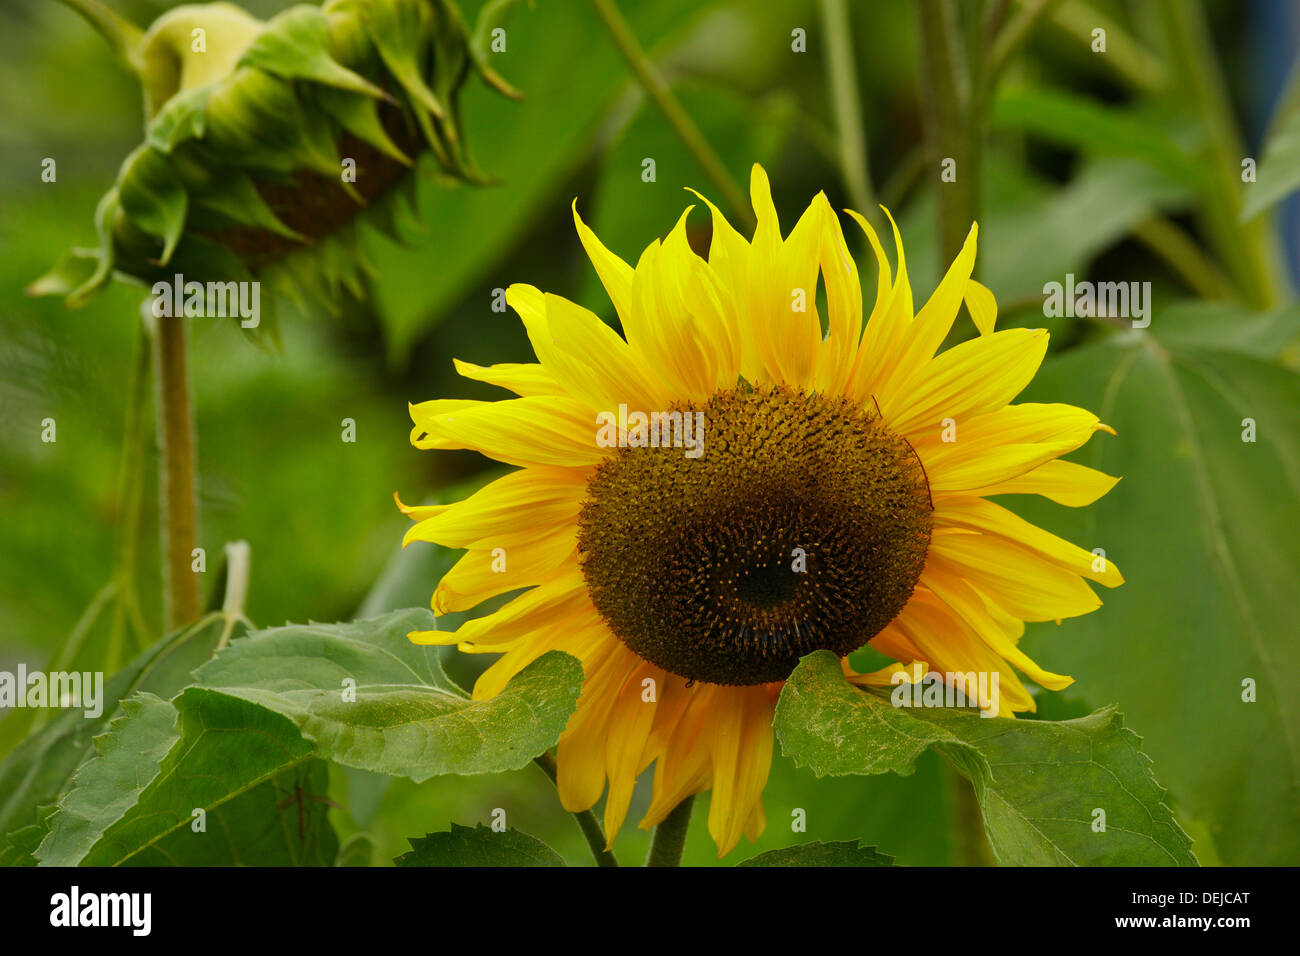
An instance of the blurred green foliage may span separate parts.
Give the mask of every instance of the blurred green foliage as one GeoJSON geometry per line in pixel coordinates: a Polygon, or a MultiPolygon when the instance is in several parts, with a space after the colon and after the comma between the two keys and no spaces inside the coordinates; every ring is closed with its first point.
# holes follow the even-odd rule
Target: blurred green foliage
{"type": "MultiPolygon", "coordinates": [[[[1202,248],[1215,247],[1201,220],[1205,129],[1187,98],[1160,77],[1162,42],[1154,13],[1116,1],[1060,4],[1061,16],[1039,24],[1006,75],[993,108],[981,180],[980,276],[1001,302],[1000,325],[1049,326],[1054,358],[1025,399],[1074,402],[1100,412],[1120,436],[1100,436],[1079,459],[1125,478],[1106,500],[1086,512],[1012,502],[1019,511],[1086,547],[1104,546],[1129,580],[1086,620],[1031,627],[1028,650],[1048,667],[1076,676],[1074,688],[1041,698],[1040,716],[1061,719],[1117,702],[1144,743],[1202,862],[1295,863],[1299,849],[1300,719],[1284,696],[1300,674],[1289,588],[1300,575],[1295,538],[1300,462],[1295,309],[1260,314],[1233,302],[1167,308],[1220,276],[1178,264],[1147,228],[1157,214],[1202,248]],[[1159,307],[1148,337],[1080,319],[1043,319],[1041,286],[1065,276],[1151,281],[1159,307]],[[1113,62],[1091,53],[1076,24],[1094,7],[1154,54],[1124,59],[1126,33],[1113,35],[1113,62]],[[1239,702],[1242,678],[1260,681],[1260,703],[1250,710],[1239,702]],[[1259,419],[1260,444],[1240,444],[1240,418],[1259,419]]],[[[496,398],[497,390],[455,377],[451,358],[486,364],[531,358],[518,318],[492,310],[493,290],[521,280],[613,316],[572,231],[571,201],[614,251],[632,260],[694,200],[685,185],[722,199],[630,76],[587,3],[516,4],[494,66],[527,97],[514,104],[473,83],[461,102],[472,153],[498,186],[454,189],[420,183],[423,225],[399,243],[372,231],[362,241],[377,270],[368,302],[344,301],[339,318],[284,312],[280,347],[258,346],[221,321],[193,322],[192,359],[200,471],[201,538],[212,578],[224,542],[247,539],[253,552],[248,616],[260,625],[338,620],[425,604],[450,556],[423,545],[395,554],[405,524],[391,497],[454,499],[492,466],[469,452],[426,454],[410,448],[406,402],[439,397],[496,398]],[[342,419],[356,420],[356,443],[340,441],[342,419]],[[656,158],[656,182],[641,181],[641,160],[656,158]]],[[[42,664],[63,642],[109,575],[123,504],[117,491],[127,386],[142,290],[118,284],[80,312],[21,293],[70,243],[93,244],[93,206],[140,135],[139,93],[87,27],[56,4],[36,1],[0,12],[0,472],[0,668],[42,664]],[[41,158],[57,158],[58,183],[40,182],[41,158]],[[44,418],[56,419],[58,442],[40,441],[44,418]]],[[[735,179],[764,162],[786,227],[820,189],[838,209],[850,204],[838,166],[815,1],[622,3],[633,28],[735,179]],[[790,50],[794,28],[808,31],[808,54],[790,50]]],[[[795,842],[861,840],[910,865],[954,863],[949,784],[939,758],[923,753],[912,776],[816,778],[777,752],[765,797],[769,827],[757,844],[742,843],[726,864],[795,842]],[[806,834],[789,829],[798,809],[807,812],[806,834]]],[[[511,826],[544,840],[572,864],[587,860],[585,844],[537,768],[421,784],[330,766],[331,818],[350,861],[388,864],[426,832],[490,822],[492,808],[509,806],[511,826]]],[[[915,14],[902,2],[853,6],[853,39],[873,180],[901,223],[918,303],[938,280],[937,177],[924,170],[915,14]]],[[[1211,23],[1238,114],[1259,118],[1238,6],[1215,3],[1211,23]]],[[[147,628],[161,636],[154,461],[148,461],[139,585],[147,628]]],[[[650,838],[632,826],[650,799],[643,779],[615,852],[638,861],[650,838]]],[[[707,796],[696,809],[684,863],[717,863],[705,830],[707,796]]],[[[442,652],[445,669],[466,687],[484,661],[442,652]]],[[[157,0],[121,0],[119,10],[145,23],[168,5],[157,0]]],[[[264,0],[245,5],[262,17],[284,5],[264,0]]],[[[707,217],[696,211],[690,225],[707,242],[707,217]]],[[[1264,156],[1290,156],[1286,140],[1264,156]]],[[[470,23],[482,3],[462,3],[470,23]]]]}

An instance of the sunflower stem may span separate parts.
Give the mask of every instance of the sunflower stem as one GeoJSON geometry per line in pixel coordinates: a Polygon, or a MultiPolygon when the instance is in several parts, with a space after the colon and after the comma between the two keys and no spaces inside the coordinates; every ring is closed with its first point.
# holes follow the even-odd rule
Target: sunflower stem
{"type": "Polygon", "coordinates": [[[951,262],[959,253],[974,216],[978,175],[977,158],[972,149],[975,143],[968,124],[970,119],[958,81],[958,54],[955,13],[949,0],[917,0],[921,56],[921,80],[925,133],[934,174],[943,173],[946,161],[953,161],[951,181],[940,181],[938,190],[940,254],[942,263],[951,262]]]}
{"type": "MultiPolygon", "coordinates": [[[[619,865],[613,853],[606,849],[606,838],[600,825],[591,811],[572,812],[589,846],[598,867],[615,867],[619,865]]],[[[558,773],[556,761],[548,752],[536,757],[534,761],[554,784],[558,785],[558,773]]]]}
{"type": "Polygon", "coordinates": [[[148,634],[140,612],[136,590],[136,576],[143,511],[142,505],[148,436],[146,419],[148,415],[152,356],[148,327],[143,319],[139,323],[134,357],[128,383],[122,454],[118,479],[118,498],[121,514],[118,524],[114,576],[117,586],[117,597],[114,618],[112,651],[105,667],[110,672],[116,671],[118,662],[114,655],[121,649],[117,637],[119,630],[133,634],[130,656],[148,644],[148,634]]]}
{"type": "Polygon", "coordinates": [[[821,17],[827,40],[826,68],[831,104],[837,136],[839,165],[851,202],[880,233],[887,230],[878,207],[871,181],[868,151],[854,58],[851,21],[846,0],[821,0],[821,17]]]}
{"type": "Polygon", "coordinates": [[[1247,302],[1256,309],[1272,308],[1282,297],[1274,252],[1268,245],[1267,220],[1264,216],[1243,224],[1240,219],[1244,193],[1241,180],[1241,163],[1246,153],[1201,4],[1183,0],[1162,0],[1158,7],[1171,56],[1171,70],[1177,84],[1200,115],[1206,134],[1209,184],[1204,196],[1202,219],[1217,252],[1234,277],[1247,302]]]}
{"type": "Polygon", "coordinates": [[[952,766],[944,763],[944,772],[947,779],[950,802],[949,814],[953,851],[959,865],[970,867],[990,867],[996,865],[996,860],[984,829],[983,817],[973,785],[968,778],[952,766]]]}
{"type": "Polygon", "coordinates": [[[695,797],[691,795],[682,800],[655,829],[646,863],[646,867],[676,867],[680,865],[686,841],[695,797]]]}
{"type": "Polygon", "coordinates": [[[744,193],[729,173],[718,155],[675,97],[659,70],[648,57],[613,0],[591,0],[614,43],[650,99],[663,114],[679,138],[722,194],[725,201],[751,231],[756,223],[744,193]]]}
{"type": "Polygon", "coordinates": [[[133,23],[123,17],[100,0],[57,0],[83,17],[109,44],[118,60],[128,69],[138,76],[143,73],[144,67],[141,49],[143,31],[133,23]]]}
{"type": "Polygon", "coordinates": [[[193,551],[197,537],[197,510],[195,444],[192,405],[188,377],[185,318],[179,317],[158,317],[154,334],[156,378],[157,429],[160,455],[160,484],[165,616],[169,630],[197,619],[200,607],[197,579],[192,569],[193,551]]]}

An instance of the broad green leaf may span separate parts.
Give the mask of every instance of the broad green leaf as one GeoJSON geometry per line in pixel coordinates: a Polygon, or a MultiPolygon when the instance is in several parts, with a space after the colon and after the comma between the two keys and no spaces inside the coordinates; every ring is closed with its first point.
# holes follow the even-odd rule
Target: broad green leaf
{"type": "Polygon", "coordinates": [[[0,835],[37,821],[39,807],[58,801],[76,768],[93,752],[92,739],[105,728],[118,711],[119,702],[140,690],[170,698],[189,682],[192,671],[211,657],[218,644],[242,633],[243,624],[216,612],[186,627],[169,634],[104,683],[101,714],[94,718],[86,717],[83,710],[66,710],[31,735],[0,763],[0,835]]]}
{"type": "Polygon", "coordinates": [[[214,806],[206,815],[206,832],[195,833],[190,824],[174,829],[141,849],[123,863],[134,866],[307,866],[320,867],[334,865],[339,857],[338,839],[328,819],[331,804],[326,796],[329,773],[328,764],[315,760],[276,775],[263,783],[214,806]]]}
{"type": "Polygon", "coordinates": [[[452,823],[450,832],[430,833],[423,837],[410,839],[411,851],[396,858],[395,864],[400,867],[439,866],[462,867],[562,867],[565,863],[556,852],[536,838],[512,829],[499,832],[481,824],[473,828],[452,823]]]}
{"type": "MultiPolygon", "coordinates": [[[[1008,326],[1004,311],[1012,303],[1034,299],[1041,301],[1044,283],[1063,280],[1066,273],[1084,274],[1090,263],[1154,214],[1189,208],[1194,196],[1189,187],[1171,182],[1147,165],[1128,158],[1087,158],[1069,183],[1061,187],[1034,178],[1004,154],[992,152],[985,165],[983,186],[986,211],[980,221],[978,266],[981,281],[994,291],[1003,313],[997,327],[1008,326]]],[[[936,195],[932,190],[908,205],[900,224],[906,248],[908,269],[920,293],[933,287],[941,273],[935,245],[936,195]]],[[[1024,319],[1035,327],[1052,324],[1036,305],[1024,319]]]]}
{"type": "Polygon", "coordinates": [[[435,647],[413,645],[406,636],[410,631],[433,629],[433,616],[428,610],[414,609],[347,624],[293,625],[256,632],[226,649],[197,673],[198,683],[253,702],[290,719],[323,757],[354,768],[422,780],[444,773],[487,773],[522,767],[557,741],[575,707],[584,676],[579,661],[559,652],[548,653],[515,676],[500,695],[490,700],[473,701],[441,671],[435,647]]]}
{"type": "Polygon", "coordinates": [[[835,842],[814,842],[761,853],[737,865],[743,867],[889,867],[894,865],[894,858],[881,853],[874,847],[861,845],[855,841],[835,842]]]}
{"type": "Polygon", "coordinates": [[[1239,303],[1189,300],[1160,308],[1158,315],[1158,325],[1151,330],[1164,345],[1178,349],[1226,350],[1268,360],[1279,359],[1290,368],[1300,368],[1300,306],[1292,305],[1265,312],[1246,312],[1239,303]]]}
{"type": "Polygon", "coordinates": [[[1241,216],[1242,221],[1248,221],[1280,201],[1300,187],[1300,66],[1293,66],[1289,82],[1278,103],[1276,111],[1270,121],[1257,168],[1255,182],[1244,184],[1245,195],[1241,216]]]}
{"type": "MultiPolygon", "coordinates": [[[[1089,550],[1099,547],[1124,570],[1126,585],[1105,593],[1104,607],[1063,625],[1031,624],[1024,641],[1029,654],[1050,669],[1076,678],[1069,692],[1095,705],[1117,700],[1145,738],[1145,745],[1183,815],[1205,823],[1226,865],[1286,865],[1300,858],[1300,709],[1293,691],[1300,679],[1300,642],[1295,641],[1295,585],[1300,576],[1300,405],[1300,376],[1250,355],[1180,344],[1174,319],[1156,311],[1149,332],[1130,332],[1072,352],[1045,366],[1021,400],[1077,403],[1094,411],[1117,430],[1117,437],[1100,435],[1072,458],[1124,479],[1105,497],[1086,509],[1067,509],[1027,496],[1007,497],[1010,508],[1089,550]]],[[[1245,313],[1222,321],[1251,323],[1245,313]]]]}
{"type": "Polygon", "coordinates": [[[1204,178],[1200,166],[1154,123],[1145,118],[1077,94],[1043,88],[1008,89],[996,99],[992,115],[993,125],[1003,128],[1022,130],[1093,155],[1126,157],[1142,161],[1160,172],[1172,182],[1188,186],[1199,186],[1204,178]]]}
{"type": "Polygon", "coordinates": [[[41,807],[37,822],[15,830],[0,839],[0,866],[6,867],[27,866],[37,866],[38,862],[34,854],[48,831],[48,819],[58,809],[53,806],[41,807]]]}
{"type": "Polygon", "coordinates": [[[1163,801],[1165,793],[1152,776],[1149,759],[1139,751],[1140,740],[1111,707],[1084,718],[1058,722],[986,718],[969,709],[896,707],[887,697],[859,689],[845,681],[837,656],[822,650],[804,658],[785,685],[776,712],[775,726],[783,751],[818,775],[910,773],[916,756],[929,747],[937,748],[971,779],[983,810],[986,832],[1000,862],[1007,865],[1195,865],[1189,842],[1163,801]],[[1105,831],[1093,830],[1098,808],[1105,813],[1105,831]]]}
{"type": "Polygon", "coordinates": [[[171,703],[145,692],[123,702],[123,714],[112,722],[108,733],[96,739],[96,755],[79,770],[35,856],[44,866],[184,863],[217,865],[243,862],[276,865],[332,862],[338,848],[319,801],[309,797],[325,790],[324,766],[312,760],[311,748],[288,720],[251,703],[193,686],[171,703]],[[199,808],[207,814],[202,829],[196,830],[199,808]]]}

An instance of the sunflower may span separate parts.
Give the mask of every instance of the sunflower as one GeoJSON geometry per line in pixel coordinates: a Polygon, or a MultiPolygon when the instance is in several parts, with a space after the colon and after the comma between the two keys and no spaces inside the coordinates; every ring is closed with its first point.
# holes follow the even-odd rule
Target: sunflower
{"type": "Polygon", "coordinates": [[[462,376],[505,388],[519,397],[498,401],[434,400],[411,406],[412,443],[423,449],[470,449],[517,468],[457,504],[401,508],[415,522],[404,538],[469,550],[436,586],[435,614],[465,611],[496,595],[527,590],[456,630],[412,633],[412,641],[502,655],[475,682],[474,698],[492,698],[521,669],[552,648],[573,654],[584,664],[584,690],[557,748],[559,793],[566,810],[587,810],[606,792],[603,822],[611,844],[626,816],[637,776],[654,764],[652,799],[641,827],[657,825],[686,797],[711,788],[708,828],[721,856],[765,828],[761,796],[771,765],[775,698],[800,657],[820,648],[840,654],[849,681],[885,686],[923,671],[997,674],[1001,716],[1036,709],[1019,673],[1047,689],[1062,689],[1073,679],[1044,670],[1017,647],[1026,621],[1058,620],[1090,612],[1101,604],[1085,578],[1112,588],[1123,581],[1114,565],[1021,519],[987,496],[1035,493],[1067,506],[1087,506],[1119,480],[1060,458],[1108,427],[1084,409],[1062,404],[1010,404],[1036,373],[1049,342],[1046,330],[994,329],[996,305],[991,291],[972,279],[976,226],[930,299],[916,312],[898,227],[896,273],[868,221],[853,212],[879,264],[875,304],[864,323],[859,276],[836,215],[820,193],[783,239],[765,171],[754,166],[750,191],[758,227],[747,242],[711,203],[712,233],[707,260],[691,250],[684,213],[668,237],[647,247],[634,268],[606,249],[573,209],[577,233],[615,308],[624,336],[581,306],[526,285],[512,285],[505,297],[524,322],[537,364],[455,365],[462,376]],[[964,301],[980,335],[937,354],[964,301]],[[895,661],[880,671],[857,674],[847,656],[867,644],[895,661]],[[820,276],[828,315],[824,324],[816,300],[820,276]]]}

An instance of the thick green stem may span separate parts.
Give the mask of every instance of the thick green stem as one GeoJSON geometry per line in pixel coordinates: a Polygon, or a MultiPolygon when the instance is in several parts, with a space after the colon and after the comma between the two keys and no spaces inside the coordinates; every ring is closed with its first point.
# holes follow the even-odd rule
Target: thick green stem
{"type": "Polygon", "coordinates": [[[680,865],[688,833],[694,800],[694,796],[688,796],[672,810],[669,814],[655,829],[646,863],[646,867],[675,867],[680,865]]]}
{"type": "MultiPolygon", "coordinates": [[[[613,853],[606,849],[606,838],[600,825],[591,810],[572,813],[592,853],[598,867],[615,867],[619,865],[613,853]]],[[[546,774],[553,784],[557,784],[558,771],[555,759],[548,753],[544,753],[533,760],[546,774]]]]}
{"type": "Polygon", "coordinates": [[[846,0],[821,0],[821,18],[826,38],[826,66],[830,100],[837,136],[838,160],[850,200],[855,208],[880,232],[885,229],[872,186],[866,136],[862,120],[862,109],[854,60],[851,22],[846,0]]]}
{"type": "Polygon", "coordinates": [[[128,69],[137,75],[141,74],[144,68],[141,52],[141,41],[143,33],[136,25],[127,20],[100,0],[58,0],[63,4],[77,12],[99,32],[109,44],[118,60],[128,69]]]}
{"type": "Polygon", "coordinates": [[[996,859],[985,833],[982,814],[973,786],[965,776],[949,764],[944,763],[944,772],[948,783],[950,827],[954,855],[960,866],[987,867],[996,865],[996,859]]]}
{"type": "Polygon", "coordinates": [[[169,629],[183,625],[197,618],[200,610],[198,584],[192,565],[197,538],[197,503],[195,449],[192,403],[189,389],[185,317],[159,317],[156,323],[154,340],[155,346],[157,429],[159,447],[165,617],[169,629]]]}
{"type": "Polygon", "coordinates": [[[926,137],[934,173],[937,177],[947,168],[954,172],[951,181],[940,180],[938,189],[940,254],[942,264],[950,263],[959,252],[975,215],[977,159],[970,150],[973,142],[963,112],[963,99],[958,84],[958,52],[954,11],[949,0],[917,0],[921,55],[921,83],[926,137]],[[950,159],[956,166],[947,166],[950,159]]]}
{"type": "Polygon", "coordinates": [[[683,143],[718,189],[733,212],[751,230],[756,226],[753,214],[744,193],[731,176],[719,157],[675,97],[658,69],[647,56],[613,0],[592,0],[593,5],[604,23],[614,43],[651,100],[663,114],[683,143]]]}
{"type": "Polygon", "coordinates": [[[1209,183],[1203,206],[1203,222],[1216,251],[1235,278],[1247,302],[1262,310],[1276,305],[1281,297],[1280,283],[1268,243],[1267,220],[1264,216],[1243,224],[1240,220],[1242,200],[1241,164],[1246,155],[1207,24],[1199,4],[1184,0],[1162,0],[1159,6],[1177,84],[1200,115],[1206,133],[1209,183]]]}

